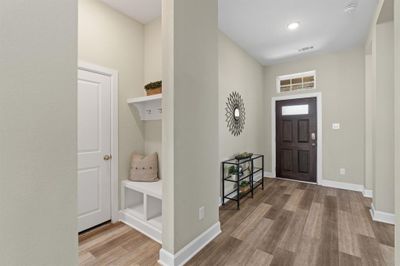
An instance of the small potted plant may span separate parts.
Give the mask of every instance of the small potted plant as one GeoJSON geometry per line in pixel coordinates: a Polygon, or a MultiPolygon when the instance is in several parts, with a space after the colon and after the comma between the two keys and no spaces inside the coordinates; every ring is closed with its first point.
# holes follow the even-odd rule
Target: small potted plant
{"type": "Polygon", "coordinates": [[[162,92],[162,81],[155,81],[157,82],[152,82],[146,85],[145,84],[145,88],[147,96],[158,94],[161,94],[162,92]]]}
{"type": "Polygon", "coordinates": [[[230,177],[234,180],[238,179],[237,178],[237,167],[233,165],[229,167],[228,170],[228,176],[232,176],[230,177]]]}
{"type": "Polygon", "coordinates": [[[240,193],[246,193],[250,188],[250,183],[247,181],[245,180],[241,182],[240,185],[240,193]]]}

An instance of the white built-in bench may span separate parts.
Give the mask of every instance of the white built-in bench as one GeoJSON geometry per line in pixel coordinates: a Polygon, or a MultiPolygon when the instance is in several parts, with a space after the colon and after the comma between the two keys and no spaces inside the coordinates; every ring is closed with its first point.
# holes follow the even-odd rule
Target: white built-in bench
{"type": "Polygon", "coordinates": [[[148,236],[161,244],[162,226],[162,181],[154,182],[134,182],[126,180],[121,183],[121,211],[120,220],[126,224],[148,236]]]}

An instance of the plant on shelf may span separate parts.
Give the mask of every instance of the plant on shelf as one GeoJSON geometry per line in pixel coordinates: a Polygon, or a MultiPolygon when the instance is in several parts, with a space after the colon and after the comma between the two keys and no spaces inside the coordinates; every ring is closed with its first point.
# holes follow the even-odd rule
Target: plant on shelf
{"type": "Polygon", "coordinates": [[[152,95],[158,94],[162,93],[162,81],[155,81],[157,82],[152,82],[146,85],[145,84],[145,88],[147,95],[147,96],[152,95]]]}
{"type": "Polygon", "coordinates": [[[236,180],[237,176],[237,167],[233,165],[229,167],[228,170],[228,176],[232,176],[230,177],[234,180],[236,180]]]}
{"type": "Polygon", "coordinates": [[[245,180],[241,182],[240,185],[240,193],[246,193],[250,188],[250,183],[247,181],[245,180]]]}

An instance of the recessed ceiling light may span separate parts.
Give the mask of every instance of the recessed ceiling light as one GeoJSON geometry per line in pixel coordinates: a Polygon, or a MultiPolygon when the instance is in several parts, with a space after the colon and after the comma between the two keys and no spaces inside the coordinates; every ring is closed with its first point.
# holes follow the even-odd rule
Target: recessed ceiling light
{"type": "Polygon", "coordinates": [[[287,27],[290,31],[291,29],[292,31],[297,29],[300,25],[300,23],[298,22],[294,22],[290,23],[287,27]]]}

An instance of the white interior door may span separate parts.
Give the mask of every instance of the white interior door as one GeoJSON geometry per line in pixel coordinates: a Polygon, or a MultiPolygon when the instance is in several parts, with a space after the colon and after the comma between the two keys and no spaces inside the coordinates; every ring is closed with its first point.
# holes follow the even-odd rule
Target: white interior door
{"type": "Polygon", "coordinates": [[[108,76],[84,70],[78,70],[78,230],[82,231],[111,219],[111,171],[110,159],[111,143],[111,78],[108,76]]]}

